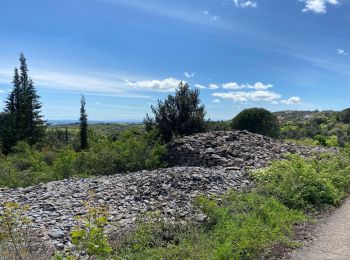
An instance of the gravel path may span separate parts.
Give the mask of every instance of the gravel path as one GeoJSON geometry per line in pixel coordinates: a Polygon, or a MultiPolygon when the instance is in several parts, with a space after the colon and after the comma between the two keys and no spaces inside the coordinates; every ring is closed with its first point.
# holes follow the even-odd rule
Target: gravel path
{"type": "Polygon", "coordinates": [[[317,228],[315,237],[310,245],[305,246],[293,253],[291,259],[296,260],[329,260],[333,259],[340,260],[350,260],[350,198],[348,198],[341,207],[334,212],[325,222],[320,224],[317,228]]]}

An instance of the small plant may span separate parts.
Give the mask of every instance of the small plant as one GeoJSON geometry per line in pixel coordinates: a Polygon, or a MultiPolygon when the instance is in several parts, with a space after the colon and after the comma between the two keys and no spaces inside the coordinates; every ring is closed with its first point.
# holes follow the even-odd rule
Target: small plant
{"type": "Polygon", "coordinates": [[[16,259],[24,260],[29,253],[28,248],[28,241],[26,240],[27,234],[26,226],[30,223],[29,219],[21,215],[27,209],[24,207],[20,207],[17,203],[13,202],[8,202],[3,204],[3,211],[1,216],[0,214],[0,255],[12,256],[16,259]]]}
{"type": "Polygon", "coordinates": [[[90,257],[94,256],[101,258],[106,258],[112,253],[112,249],[108,241],[108,237],[105,232],[105,228],[108,222],[108,212],[105,207],[99,206],[94,206],[91,198],[86,204],[87,213],[77,219],[81,222],[81,225],[74,228],[71,234],[72,242],[76,247],[78,253],[76,257],[70,256],[65,259],[79,259],[86,254],[90,257]]]}

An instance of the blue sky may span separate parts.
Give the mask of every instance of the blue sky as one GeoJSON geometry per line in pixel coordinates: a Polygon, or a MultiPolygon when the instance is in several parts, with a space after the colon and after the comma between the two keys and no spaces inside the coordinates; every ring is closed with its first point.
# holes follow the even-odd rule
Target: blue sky
{"type": "Polygon", "coordinates": [[[253,106],[264,107],[273,111],[292,109],[300,110],[329,109],[339,110],[350,106],[350,0],[144,0],[0,0],[0,109],[11,88],[12,69],[18,65],[18,54],[23,51],[28,60],[31,75],[43,103],[43,113],[46,119],[75,119],[79,118],[80,94],[86,95],[89,120],[142,120],[146,113],[150,113],[150,106],[174,91],[180,80],[188,82],[192,88],[200,89],[202,101],[207,109],[207,117],[214,120],[231,118],[241,110],[253,106]]]}

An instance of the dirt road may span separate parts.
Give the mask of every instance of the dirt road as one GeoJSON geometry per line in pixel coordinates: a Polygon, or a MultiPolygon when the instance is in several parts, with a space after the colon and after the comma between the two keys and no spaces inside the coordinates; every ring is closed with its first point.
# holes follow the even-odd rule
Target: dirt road
{"type": "Polygon", "coordinates": [[[315,235],[313,242],[295,251],[292,255],[291,260],[329,260],[333,259],[340,260],[350,260],[350,198],[348,198],[341,207],[337,210],[321,224],[317,225],[315,235]]]}

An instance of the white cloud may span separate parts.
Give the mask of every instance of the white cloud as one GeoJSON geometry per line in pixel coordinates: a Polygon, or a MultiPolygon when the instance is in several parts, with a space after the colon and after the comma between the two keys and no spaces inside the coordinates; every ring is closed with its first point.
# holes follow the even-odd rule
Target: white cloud
{"type": "Polygon", "coordinates": [[[154,91],[166,92],[170,92],[175,90],[178,86],[181,81],[175,78],[166,78],[168,79],[160,80],[149,80],[132,82],[130,81],[126,81],[127,86],[134,87],[132,88],[137,88],[154,91]]]}
{"type": "Polygon", "coordinates": [[[254,85],[246,84],[239,84],[235,82],[227,82],[229,83],[222,84],[222,88],[225,89],[239,90],[240,89],[250,89],[261,90],[265,90],[269,88],[271,88],[274,86],[271,84],[264,84],[260,82],[256,82],[254,85]]]}
{"type": "Polygon", "coordinates": [[[301,104],[302,102],[300,97],[294,96],[286,100],[282,100],[281,102],[285,104],[290,105],[301,104]]]}
{"type": "Polygon", "coordinates": [[[252,86],[248,88],[252,88],[258,90],[265,90],[269,88],[271,88],[274,86],[271,84],[264,84],[260,82],[257,82],[252,86]]]}
{"type": "Polygon", "coordinates": [[[216,103],[220,103],[222,102],[218,99],[215,99],[211,102],[216,103]]]}
{"type": "Polygon", "coordinates": [[[195,84],[195,87],[201,89],[206,89],[207,87],[203,85],[199,84],[195,84]]]}
{"type": "Polygon", "coordinates": [[[249,0],[233,0],[234,4],[235,2],[236,7],[243,8],[256,8],[257,6],[257,2],[249,0]]]}
{"type": "Polygon", "coordinates": [[[209,89],[214,90],[219,88],[220,87],[216,84],[210,84],[209,87],[209,89]]]}
{"type": "Polygon", "coordinates": [[[4,94],[7,93],[5,90],[0,90],[0,94],[4,94]]]}
{"type": "Polygon", "coordinates": [[[184,72],[184,76],[187,78],[193,78],[195,74],[194,72],[190,73],[188,72],[184,72]]]}
{"type": "Polygon", "coordinates": [[[338,0],[302,0],[300,1],[305,2],[305,6],[303,10],[301,11],[306,12],[312,12],[322,14],[327,12],[327,4],[335,5],[340,3],[339,2],[338,0]]]}
{"type": "Polygon", "coordinates": [[[336,49],[337,54],[342,55],[348,55],[348,51],[347,53],[344,49],[336,49]]]}
{"type": "Polygon", "coordinates": [[[245,88],[245,85],[241,85],[235,82],[230,82],[222,84],[222,88],[225,89],[229,89],[236,90],[245,88]]]}
{"type": "Polygon", "coordinates": [[[221,93],[217,92],[212,94],[212,96],[216,97],[220,97],[224,99],[230,99],[236,102],[260,101],[273,101],[281,98],[281,95],[275,92],[262,90],[258,90],[249,92],[245,91],[241,91],[233,92],[221,93]]]}

